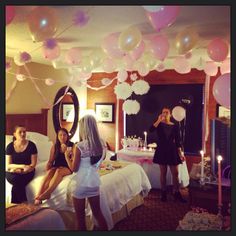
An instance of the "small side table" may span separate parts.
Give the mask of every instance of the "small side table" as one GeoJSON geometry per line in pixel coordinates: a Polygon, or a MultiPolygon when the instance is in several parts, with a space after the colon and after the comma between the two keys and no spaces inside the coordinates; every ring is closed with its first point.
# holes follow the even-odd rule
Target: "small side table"
{"type": "MultiPolygon", "coordinates": [[[[205,208],[206,209],[210,212],[216,214],[218,213],[218,185],[214,184],[206,183],[205,185],[201,186],[198,180],[196,180],[190,179],[189,190],[189,202],[190,206],[197,207],[205,208]]],[[[222,210],[222,214],[225,215],[227,214],[228,206],[231,201],[231,187],[229,186],[222,186],[222,205],[223,203],[222,210]]]]}

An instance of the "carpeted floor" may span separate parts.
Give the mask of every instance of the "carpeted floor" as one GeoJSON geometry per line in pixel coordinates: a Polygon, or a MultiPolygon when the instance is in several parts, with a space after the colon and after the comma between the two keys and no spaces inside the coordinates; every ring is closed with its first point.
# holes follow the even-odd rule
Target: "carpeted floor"
{"type": "MultiPolygon", "coordinates": [[[[160,199],[160,190],[152,189],[149,194],[144,200],[144,204],[141,206],[133,210],[130,215],[125,219],[117,223],[113,229],[113,231],[175,231],[178,225],[178,223],[190,209],[189,204],[187,203],[182,203],[175,201],[170,193],[168,194],[168,198],[167,202],[162,202],[160,199]]],[[[183,197],[188,200],[188,188],[181,190],[183,197]]]]}

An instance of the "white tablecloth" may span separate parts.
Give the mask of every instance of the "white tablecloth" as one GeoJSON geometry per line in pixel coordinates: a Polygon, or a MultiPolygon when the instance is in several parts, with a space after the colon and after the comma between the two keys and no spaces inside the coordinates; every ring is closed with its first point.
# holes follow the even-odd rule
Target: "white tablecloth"
{"type": "MultiPolygon", "coordinates": [[[[117,152],[117,155],[118,159],[137,163],[141,165],[146,173],[148,177],[151,184],[152,188],[161,188],[160,183],[160,172],[159,165],[152,162],[154,154],[154,151],[132,150],[126,149],[122,149],[117,152]]],[[[181,187],[185,187],[189,185],[189,175],[187,167],[186,162],[182,162],[184,163],[178,165],[179,175],[179,180],[181,187]]],[[[167,176],[167,185],[171,185],[172,183],[172,177],[170,171],[168,167],[167,176]]]]}

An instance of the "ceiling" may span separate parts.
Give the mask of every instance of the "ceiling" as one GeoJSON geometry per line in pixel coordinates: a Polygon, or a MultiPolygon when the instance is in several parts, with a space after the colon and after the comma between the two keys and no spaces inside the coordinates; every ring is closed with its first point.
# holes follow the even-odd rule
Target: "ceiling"
{"type": "MultiPolygon", "coordinates": [[[[147,56],[150,49],[148,46],[149,41],[153,36],[161,33],[167,35],[170,45],[170,49],[167,57],[164,62],[165,68],[173,68],[173,61],[178,55],[175,45],[175,38],[178,32],[182,31],[189,26],[193,26],[198,34],[199,38],[196,45],[189,56],[190,63],[192,68],[196,68],[204,61],[211,60],[207,54],[207,45],[213,38],[220,37],[230,43],[230,6],[217,6],[213,5],[205,6],[180,6],[180,11],[175,22],[168,27],[162,29],[160,33],[153,28],[147,17],[146,12],[143,6],[134,6],[48,6],[55,10],[58,19],[57,30],[54,36],[58,41],[61,51],[61,56],[53,62],[44,58],[42,54],[42,42],[33,42],[28,25],[27,18],[28,14],[36,7],[32,6],[16,6],[15,16],[13,20],[6,28],[6,55],[13,58],[17,53],[25,51],[30,53],[33,62],[52,65],[56,68],[68,67],[64,60],[65,53],[72,47],[81,47],[84,57],[88,56],[95,51],[100,53],[104,59],[108,55],[102,50],[101,45],[104,38],[110,34],[116,32],[122,32],[130,26],[136,26],[142,34],[142,39],[144,40],[147,56]],[[89,16],[89,20],[85,26],[81,27],[73,25],[72,20],[78,9],[84,12],[89,16]]],[[[93,71],[102,71],[103,67],[101,65],[93,69],[93,71]]],[[[117,62],[117,67],[120,62],[117,62]]]]}

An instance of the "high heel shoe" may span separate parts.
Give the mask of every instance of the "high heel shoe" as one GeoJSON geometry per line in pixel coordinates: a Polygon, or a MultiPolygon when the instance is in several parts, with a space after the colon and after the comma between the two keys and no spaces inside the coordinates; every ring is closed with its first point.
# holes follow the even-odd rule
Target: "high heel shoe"
{"type": "Polygon", "coordinates": [[[174,199],[177,200],[182,203],[186,203],[188,202],[184,199],[179,191],[175,191],[177,192],[174,192],[174,199]]]}

